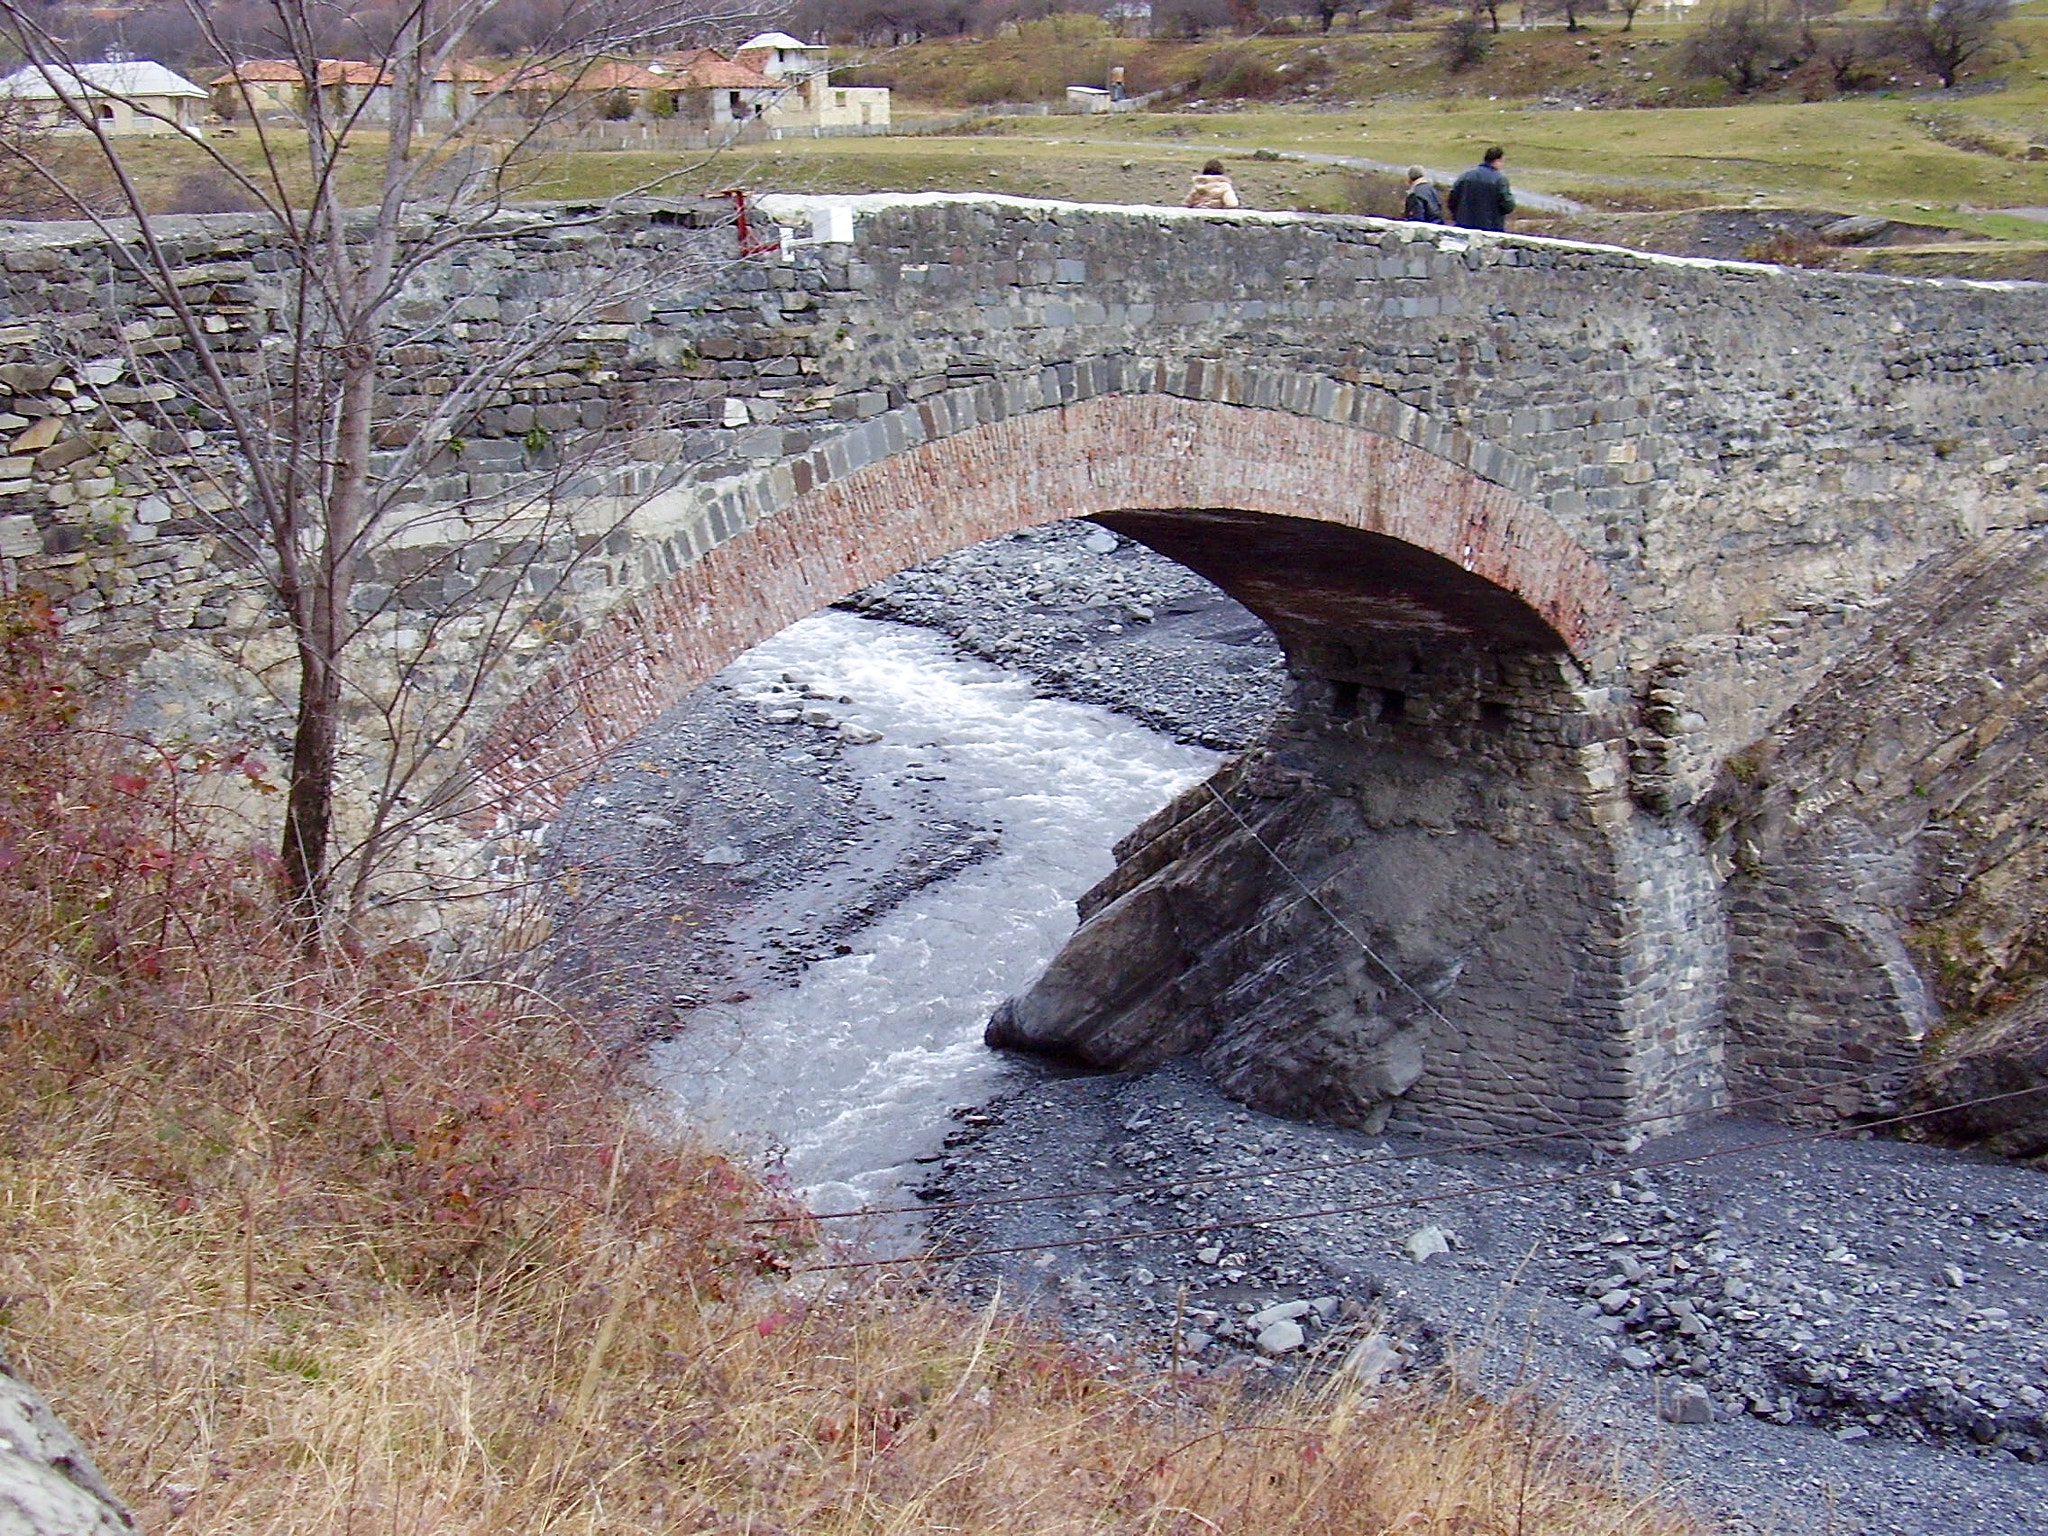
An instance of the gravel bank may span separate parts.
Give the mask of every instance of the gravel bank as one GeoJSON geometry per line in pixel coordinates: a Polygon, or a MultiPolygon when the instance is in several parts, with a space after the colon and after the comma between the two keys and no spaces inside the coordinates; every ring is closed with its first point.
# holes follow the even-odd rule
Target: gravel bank
{"type": "Polygon", "coordinates": [[[939,1227],[956,1251],[1090,1239],[1089,1244],[964,1261],[974,1285],[1025,1294],[1081,1337],[1201,1371],[1457,1369],[1486,1387],[1528,1380],[1570,1405],[1580,1422],[1741,1531],[2015,1536],[2048,1523],[2043,1409],[2048,1353],[2038,1322],[2048,1301],[2048,1184],[2036,1170],[1878,1138],[1742,1148],[1783,1138],[1782,1127],[1734,1121],[1649,1144],[1633,1159],[1588,1158],[1573,1144],[1467,1152],[1274,1120],[1231,1104],[1185,1066],[1142,1077],[1050,1080],[1021,1088],[965,1125],[925,1194],[964,1201],[1066,1191],[1057,1201],[953,1209],[939,1227]]]}

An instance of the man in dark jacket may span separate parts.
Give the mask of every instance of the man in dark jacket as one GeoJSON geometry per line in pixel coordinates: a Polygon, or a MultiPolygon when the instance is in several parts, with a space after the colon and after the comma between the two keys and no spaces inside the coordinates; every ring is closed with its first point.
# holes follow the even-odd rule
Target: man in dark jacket
{"type": "Polygon", "coordinates": [[[1408,174],[1408,185],[1404,203],[1404,219],[1411,221],[1441,224],[1447,222],[1444,205],[1440,195],[1422,167],[1410,167],[1408,174]]]}
{"type": "Polygon", "coordinates": [[[1504,155],[1503,149],[1497,146],[1487,149],[1481,163],[1461,175],[1453,185],[1448,198],[1448,210],[1460,227],[1497,231],[1504,230],[1505,216],[1514,211],[1516,204],[1507,179],[1498,164],[1504,155]]]}

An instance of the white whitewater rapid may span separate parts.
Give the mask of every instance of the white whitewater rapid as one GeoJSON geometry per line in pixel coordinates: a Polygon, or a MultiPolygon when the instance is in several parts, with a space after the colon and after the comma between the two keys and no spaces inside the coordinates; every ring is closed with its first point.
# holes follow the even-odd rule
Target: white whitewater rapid
{"type": "Polygon", "coordinates": [[[891,1191],[907,1163],[940,1145],[948,1109],[985,1095],[1005,1069],[981,1039],[991,1009],[1036,977],[1075,926],[1074,899],[1109,871],[1113,842],[1221,761],[1097,707],[1035,697],[1027,679],[960,657],[941,635],[829,611],[804,620],[732,665],[718,680],[769,711],[823,695],[852,701],[832,705],[834,716],[881,739],[845,748],[845,764],[863,781],[863,801],[879,808],[902,803],[899,785],[912,778],[937,796],[944,818],[996,833],[993,855],[917,892],[847,940],[852,953],[812,963],[795,986],[770,988],[733,1007],[696,1015],[685,1033],[654,1048],[652,1066],[683,1114],[726,1142],[779,1154],[790,1177],[819,1210],[845,1209],[891,1191]]]}

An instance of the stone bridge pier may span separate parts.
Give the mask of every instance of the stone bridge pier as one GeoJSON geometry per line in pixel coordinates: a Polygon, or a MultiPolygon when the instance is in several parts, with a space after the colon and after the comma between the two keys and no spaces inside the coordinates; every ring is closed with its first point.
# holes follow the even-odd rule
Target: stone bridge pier
{"type": "Polygon", "coordinates": [[[1495,572],[1530,589],[1526,596],[1413,544],[1305,519],[1205,510],[1111,512],[1096,519],[1203,573],[1267,620],[1286,650],[1293,684],[1267,741],[1155,816],[1119,844],[1117,870],[1080,902],[1082,927],[1044,976],[991,1021],[990,1041],[1110,1067],[1141,1067],[1193,1053],[1228,1091],[1259,1108],[1379,1130],[1396,1107],[1439,1128],[1553,1130],[1568,1124],[1605,1139],[1662,1132],[1723,1101],[1719,984],[1727,959],[1713,873],[1700,838],[1645,811],[1629,794],[1630,702],[1596,645],[1574,653],[1544,613],[1563,599],[1583,616],[1613,612],[1596,567],[1564,558],[1570,590],[1534,591],[1543,570],[1495,572]]]}

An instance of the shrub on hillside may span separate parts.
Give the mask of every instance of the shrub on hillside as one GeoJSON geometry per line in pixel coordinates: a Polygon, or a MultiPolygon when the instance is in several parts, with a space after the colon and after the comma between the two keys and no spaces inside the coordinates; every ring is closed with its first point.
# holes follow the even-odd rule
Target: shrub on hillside
{"type": "Polygon", "coordinates": [[[1481,10],[1476,6],[1455,16],[1443,25],[1437,34],[1436,54],[1449,73],[1457,74],[1483,63],[1490,51],[1493,41],[1493,30],[1481,10]]]}
{"type": "Polygon", "coordinates": [[[1334,181],[1339,190],[1335,195],[1311,204],[1308,211],[1358,215],[1386,218],[1399,218],[1402,214],[1406,189],[1405,178],[1393,172],[1346,171],[1334,181]]]}
{"type": "Polygon", "coordinates": [[[2008,46],[2002,30],[2011,12],[2010,0],[1889,0],[1887,7],[1887,34],[1893,47],[1917,67],[1937,76],[1944,88],[1953,89],[1964,72],[2001,56],[2008,46]]]}
{"type": "Polygon", "coordinates": [[[1694,77],[1723,79],[1739,94],[1748,94],[1764,84],[1785,56],[1791,34],[1767,0],[1720,0],[1707,17],[1687,35],[1681,51],[1681,66],[1694,77]]]}
{"type": "Polygon", "coordinates": [[[1265,99],[1282,95],[1288,88],[1288,79],[1262,57],[1247,50],[1233,49],[1212,54],[1206,61],[1193,86],[1194,93],[1209,98],[1240,99],[1265,99]]]}
{"type": "Polygon", "coordinates": [[[1750,243],[1741,251],[1745,260],[1811,268],[1825,268],[1835,264],[1840,250],[1810,233],[1782,231],[1764,240],[1750,243]]]}
{"type": "Polygon", "coordinates": [[[255,211],[259,205],[245,190],[219,171],[197,171],[180,178],[167,199],[162,211],[169,213],[218,213],[255,211]]]}

